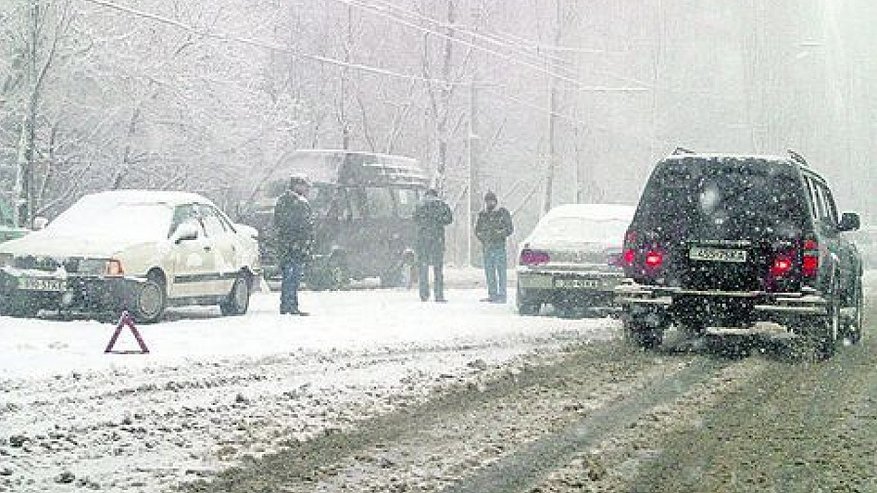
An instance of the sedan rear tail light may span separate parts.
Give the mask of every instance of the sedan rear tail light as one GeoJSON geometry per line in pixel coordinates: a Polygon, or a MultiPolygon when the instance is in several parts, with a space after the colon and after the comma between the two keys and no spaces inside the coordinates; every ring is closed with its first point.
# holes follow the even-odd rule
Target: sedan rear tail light
{"type": "Polygon", "coordinates": [[[622,258],[623,265],[629,267],[633,265],[636,257],[636,251],[632,248],[628,248],[623,251],[622,258]]]}
{"type": "Polygon", "coordinates": [[[546,252],[538,250],[524,249],[521,253],[519,261],[520,265],[532,266],[550,263],[550,255],[546,252]]]}

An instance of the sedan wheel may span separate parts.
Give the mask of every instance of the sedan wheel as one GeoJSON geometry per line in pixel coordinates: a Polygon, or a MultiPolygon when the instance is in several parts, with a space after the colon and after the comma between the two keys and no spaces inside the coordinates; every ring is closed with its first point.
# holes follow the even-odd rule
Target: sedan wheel
{"type": "Polygon", "coordinates": [[[220,304],[221,313],[226,316],[235,315],[242,315],[246,313],[248,309],[250,294],[250,284],[247,276],[242,274],[237,277],[228,296],[227,300],[220,304]]]}
{"type": "Polygon", "coordinates": [[[151,279],[149,279],[138,286],[136,294],[133,312],[134,318],[137,322],[144,323],[153,323],[159,320],[163,314],[166,304],[166,293],[163,285],[151,279]]]}

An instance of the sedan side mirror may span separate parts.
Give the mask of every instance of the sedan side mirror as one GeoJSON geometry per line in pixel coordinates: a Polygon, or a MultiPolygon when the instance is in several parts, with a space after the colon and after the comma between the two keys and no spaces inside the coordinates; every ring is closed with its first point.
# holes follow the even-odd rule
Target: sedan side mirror
{"type": "Polygon", "coordinates": [[[36,216],[33,221],[33,229],[37,231],[44,229],[48,225],[49,221],[46,217],[42,216],[36,216]]]}
{"type": "Polygon", "coordinates": [[[199,235],[198,227],[193,222],[186,222],[179,225],[172,236],[173,244],[178,244],[184,241],[189,241],[197,239],[199,235]]]}
{"type": "Polygon", "coordinates": [[[857,213],[847,212],[843,212],[838,228],[841,232],[857,230],[860,228],[860,218],[857,213]]]}
{"type": "Polygon", "coordinates": [[[259,233],[257,229],[247,225],[237,223],[233,225],[239,232],[245,235],[250,238],[254,239],[258,239],[259,233]]]}

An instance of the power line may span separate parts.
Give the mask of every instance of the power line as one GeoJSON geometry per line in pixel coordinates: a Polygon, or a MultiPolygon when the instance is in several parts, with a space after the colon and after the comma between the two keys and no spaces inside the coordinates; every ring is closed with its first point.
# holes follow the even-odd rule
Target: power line
{"type": "MultiPolygon", "coordinates": [[[[552,51],[570,51],[595,54],[605,52],[605,50],[583,49],[568,47],[542,45],[522,37],[502,32],[484,34],[455,24],[451,24],[425,15],[398,7],[387,0],[370,0],[389,10],[395,10],[409,16],[421,19],[446,29],[454,29],[474,37],[484,39],[492,44],[509,48],[538,62],[549,60],[558,63],[568,63],[565,58],[546,52],[542,48],[552,51]],[[527,46],[535,46],[537,52],[541,52],[542,56],[531,54],[527,46]]],[[[622,81],[635,84],[647,88],[651,88],[650,84],[637,79],[621,75],[605,70],[600,70],[596,73],[622,81]]],[[[575,77],[572,73],[564,69],[568,78],[575,77]]],[[[351,0],[366,5],[364,0],[351,0]]],[[[379,6],[371,5],[372,9],[379,9],[379,6]]],[[[335,0],[344,2],[346,0],[335,0]]],[[[441,33],[434,33],[441,36],[441,33]]]]}
{"type": "Polygon", "coordinates": [[[401,73],[378,67],[344,61],[329,57],[298,52],[286,46],[233,35],[200,29],[163,16],[120,5],[106,0],[82,0],[84,1],[161,23],[173,26],[180,29],[206,38],[210,38],[228,42],[234,42],[278,52],[285,53],[298,58],[335,66],[354,69],[369,73],[402,79],[448,85],[469,85],[468,83],[448,81],[401,73]]]}
{"type": "Polygon", "coordinates": [[[504,93],[500,93],[489,89],[484,91],[492,95],[497,98],[512,102],[525,107],[539,111],[551,116],[555,116],[566,121],[574,127],[598,130],[608,134],[624,135],[632,139],[655,142],[671,146],[675,146],[676,144],[656,138],[639,135],[631,134],[586,122],[574,116],[568,114],[555,111],[550,108],[542,106],[519,99],[504,93]]]}
{"type": "MultiPolygon", "coordinates": [[[[554,78],[560,81],[566,82],[582,89],[587,87],[579,81],[573,78],[567,76],[547,69],[531,62],[518,59],[514,57],[480,45],[443,33],[422,26],[393,15],[371,5],[355,0],[334,0],[334,1],[365,10],[379,16],[391,19],[400,24],[425,33],[434,35],[473,49],[481,51],[515,64],[521,65],[554,78]]],[[[637,88],[618,88],[615,90],[627,92],[647,90],[647,86],[637,88]]]]}
{"type": "MultiPolygon", "coordinates": [[[[445,29],[452,29],[468,35],[474,38],[478,38],[500,47],[509,48],[524,56],[531,58],[531,61],[542,63],[545,60],[536,54],[531,53],[523,46],[518,43],[512,43],[499,39],[495,36],[489,34],[485,34],[459,24],[453,24],[413,11],[405,9],[385,0],[371,0],[377,5],[374,7],[380,6],[389,10],[394,10],[402,15],[422,20],[445,29]]],[[[547,54],[546,58],[550,60],[561,62],[566,62],[562,58],[547,54]]],[[[361,0],[360,3],[366,3],[361,0]]]]}
{"type": "MultiPolygon", "coordinates": [[[[457,82],[402,73],[378,67],[363,64],[348,62],[329,57],[298,52],[286,46],[239,36],[196,28],[187,24],[159,15],[125,6],[105,0],[82,0],[84,1],[175,27],[200,36],[228,42],[234,42],[265,49],[288,54],[298,58],[335,66],[354,69],[368,73],[407,80],[439,84],[449,86],[471,86],[470,82],[457,82]]],[[[581,86],[580,89],[598,92],[639,92],[647,90],[642,88],[609,87],[603,86],[581,86]]],[[[475,87],[502,87],[498,84],[480,82],[475,87]]]]}

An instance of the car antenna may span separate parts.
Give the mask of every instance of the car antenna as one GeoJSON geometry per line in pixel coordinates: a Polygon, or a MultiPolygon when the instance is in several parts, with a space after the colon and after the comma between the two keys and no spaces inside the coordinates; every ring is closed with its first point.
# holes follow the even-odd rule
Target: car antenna
{"type": "Polygon", "coordinates": [[[787,151],[790,156],[792,160],[805,167],[809,167],[809,165],[804,157],[799,153],[791,149],[787,149],[787,151]]]}
{"type": "Polygon", "coordinates": [[[679,146],[677,146],[673,152],[672,155],[688,154],[695,154],[695,152],[686,148],[679,146]]]}

